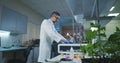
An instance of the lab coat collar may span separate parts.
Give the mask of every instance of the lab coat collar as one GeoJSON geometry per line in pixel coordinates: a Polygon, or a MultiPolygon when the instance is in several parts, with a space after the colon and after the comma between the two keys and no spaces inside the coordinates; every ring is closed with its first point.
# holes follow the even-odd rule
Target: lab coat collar
{"type": "Polygon", "coordinates": [[[49,22],[54,25],[53,21],[50,19],[48,19],[49,22]]]}

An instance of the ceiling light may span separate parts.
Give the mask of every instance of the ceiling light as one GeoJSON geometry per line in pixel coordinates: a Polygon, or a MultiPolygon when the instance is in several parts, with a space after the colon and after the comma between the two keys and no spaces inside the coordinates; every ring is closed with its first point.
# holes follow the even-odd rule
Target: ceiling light
{"type": "Polygon", "coordinates": [[[112,11],[115,7],[116,6],[112,6],[112,8],[108,11],[112,11]]]}
{"type": "Polygon", "coordinates": [[[107,15],[109,16],[118,16],[120,13],[111,13],[109,14],[107,15]]]}

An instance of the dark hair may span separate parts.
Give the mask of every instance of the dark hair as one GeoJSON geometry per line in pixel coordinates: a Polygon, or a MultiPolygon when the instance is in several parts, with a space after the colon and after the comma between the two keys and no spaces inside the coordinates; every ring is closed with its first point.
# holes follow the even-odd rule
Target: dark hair
{"type": "Polygon", "coordinates": [[[52,17],[52,15],[56,15],[60,16],[59,12],[55,11],[53,11],[51,15],[52,17]]]}

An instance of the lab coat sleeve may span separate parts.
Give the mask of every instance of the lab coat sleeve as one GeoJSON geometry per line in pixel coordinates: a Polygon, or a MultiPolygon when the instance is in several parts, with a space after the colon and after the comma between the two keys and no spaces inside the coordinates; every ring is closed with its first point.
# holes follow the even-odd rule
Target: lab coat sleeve
{"type": "Polygon", "coordinates": [[[65,39],[62,35],[57,32],[53,24],[52,24],[48,22],[46,22],[45,25],[46,32],[51,39],[57,41],[55,42],[60,42],[60,40],[65,40],[65,39]]]}

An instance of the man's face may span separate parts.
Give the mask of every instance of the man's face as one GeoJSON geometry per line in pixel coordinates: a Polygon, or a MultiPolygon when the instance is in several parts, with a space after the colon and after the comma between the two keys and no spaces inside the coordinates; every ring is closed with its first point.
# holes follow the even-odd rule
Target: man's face
{"type": "Polygon", "coordinates": [[[53,16],[54,18],[54,22],[57,22],[60,18],[60,16],[55,15],[53,16]]]}

